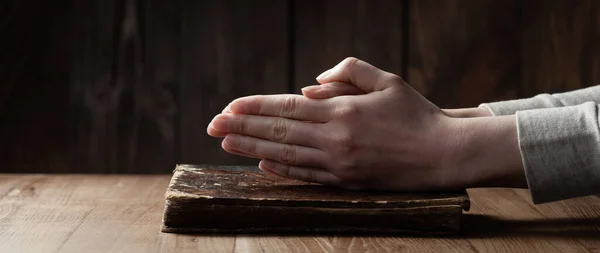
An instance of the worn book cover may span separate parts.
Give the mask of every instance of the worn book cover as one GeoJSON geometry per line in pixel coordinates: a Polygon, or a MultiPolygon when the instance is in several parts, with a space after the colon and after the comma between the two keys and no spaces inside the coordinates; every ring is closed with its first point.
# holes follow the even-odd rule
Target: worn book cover
{"type": "Polygon", "coordinates": [[[357,191],[288,179],[263,173],[255,167],[177,165],[165,196],[166,200],[162,231],[178,233],[251,233],[260,232],[273,233],[290,232],[294,233],[315,232],[340,233],[348,232],[395,233],[453,234],[459,231],[462,212],[469,209],[469,200],[465,191],[450,193],[410,193],[375,191],[357,191]]]}

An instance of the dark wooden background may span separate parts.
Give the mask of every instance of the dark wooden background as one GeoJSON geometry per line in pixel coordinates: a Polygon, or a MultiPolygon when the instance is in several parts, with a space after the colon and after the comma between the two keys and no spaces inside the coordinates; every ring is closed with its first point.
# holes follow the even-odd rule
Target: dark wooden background
{"type": "Polygon", "coordinates": [[[600,83],[600,2],[595,0],[530,0],[526,1],[440,0],[251,0],[192,1],[176,0],[0,0],[0,172],[167,173],[178,163],[254,164],[258,161],[233,156],[221,151],[219,141],[207,136],[205,130],[209,120],[234,98],[252,94],[299,93],[299,87],[315,83],[314,77],[348,56],[356,56],[386,70],[400,75],[432,101],[444,108],[475,106],[481,102],[531,96],[538,93],[566,91],[600,83]]]}

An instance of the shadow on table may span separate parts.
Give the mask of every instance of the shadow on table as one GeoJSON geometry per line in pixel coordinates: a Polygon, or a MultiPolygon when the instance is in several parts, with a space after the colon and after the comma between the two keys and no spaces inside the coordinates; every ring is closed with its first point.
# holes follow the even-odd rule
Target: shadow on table
{"type": "Polygon", "coordinates": [[[555,237],[570,238],[593,239],[600,240],[600,217],[592,218],[568,218],[546,219],[518,220],[506,220],[484,215],[466,214],[462,217],[461,228],[461,234],[457,237],[476,238],[513,237],[555,237]]]}

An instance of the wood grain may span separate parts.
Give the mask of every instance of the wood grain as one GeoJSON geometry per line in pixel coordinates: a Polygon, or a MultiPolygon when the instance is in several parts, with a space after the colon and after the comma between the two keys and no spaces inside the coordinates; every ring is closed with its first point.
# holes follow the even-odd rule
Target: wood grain
{"type": "Polygon", "coordinates": [[[519,80],[519,55],[520,21],[518,1],[481,1],[475,0],[447,1],[410,1],[408,82],[440,107],[463,107],[476,106],[480,103],[517,97],[519,80]]]}
{"type": "Polygon", "coordinates": [[[498,189],[479,189],[469,190],[472,206],[471,211],[464,214],[463,227],[465,231],[462,235],[447,237],[428,237],[387,234],[378,236],[289,234],[285,235],[177,235],[159,232],[164,204],[164,194],[170,179],[170,175],[138,176],[60,175],[12,175],[0,174],[0,252],[184,252],[438,252],[441,248],[446,252],[595,252],[600,248],[600,198],[593,196],[534,206],[526,190],[498,189]]]}
{"type": "Polygon", "coordinates": [[[294,1],[294,78],[294,93],[299,93],[301,88],[308,85],[316,84],[315,77],[324,71],[333,67],[346,57],[353,56],[366,61],[382,69],[399,75],[403,74],[403,30],[403,1],[386,0],[382,1],[352,0],[353,1],[337,0],[320,1],[316,0],[294,1]]]}
{"type": "Polygon", "coordinates": [[[256,160],[238,157],[223,151],[219,140],[207,135],[205,130],[212,118],[223,110],[233,99],[243,96],[261,94],[288,93],[288,30],[287,1],[271,0],[249,1],[230,1],[187,1],[182,8],[181,17],[182,21],[181,43],[182,63],[180,99],[181,109],[180,129],[181,139],[181,163],[204,164],[223,164],[230,165],[257,164],[256,160]]]}
{"type": "Polygon", "coordinates": [[[600,2],[593,0],[566,1],[554,0],[552,1],[523,1],[523,26],[521,47],[522,77],[521,96],[529,97],[542,92],[552,93],[566,91],[595,85],[600,83],[600,2]]]}

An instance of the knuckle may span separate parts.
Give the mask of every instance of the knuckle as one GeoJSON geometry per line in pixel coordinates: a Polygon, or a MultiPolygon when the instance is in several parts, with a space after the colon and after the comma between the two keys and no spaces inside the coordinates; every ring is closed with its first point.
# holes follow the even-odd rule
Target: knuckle
{"type": "Polygon", "coordinates": [[[353,66],[359,63],[361,61],[358,58],[354,57],[348,57],[344,59],[343,62],[342,66],[348,68],[353,66]]]}
{"type": "Polygon", "coordinates": [[[391,83],[396,86],[398,86],[406,83],[405,82],[400,76],[391,73],[387,73],[382,80],[385,82],[387,82],[391,83]]]}
{"type": "MultiPolygon", "coordinates": [[[[337,154],[338,156],[343,158],[342,161],[349,160],[351,161],[355,157],[357,156],[359,152],[358,151],[359,149],[353,142],[349,141],[349,143],[343,143],[345,144],[340,143],[337,149],[337,154]]],[[[350,162],[349,162],[345,162],[345,164],[355,164],[350,162]]]]}
{"type": "Polygon", "coordinates": [[[298,105],[298,101],[297,97],[293,96],[287,96],[282,99],[282,101],[280,111],[280,115],[291,117],[294,113],[298,105]]]}
{"type": "Polygon", "coordinates": [[[274,141],[282,143],[286,141],[287,137],[288,129],[287,130],[288,127],[285,120],[278,118],[279,119],[275,119],[272,126],[272,130],[271,139],[274,141]]]}
{"type": "Polygon", "coordinates": [[[353,120],[357,118],[360,114],[360,108],[356,105],[352,103],[346,103],[345,105],[338,108],[337,107],[336,113],[339,118],[345,120],[353,120]]]}
{"type": "Polygon", "coordinates": [[[248,123],[246,118],[242,116],[243,117],[239,117],[238,122],[238,129],[239,133],[243,134],[247,134],[248,128],[248,123]]]}
{"type": "Polygon", "coordinates": [[[283,164],[280,164],[276,166],[279,166],[278,172],[285,176],[290,176],[291,174],[291,170],[289,165],[283,164]]]}
{"type": "Polygon", "coordinates": [[[358,65],[359,65],[361,61],[358,59],[354,57],[347,57],[341,62],[340,67],[341,71],[345,72],[347,71],[349,72],[353,69],[358,65]]]}
{"type": "Polygon", "coordinates": [[[386,77],[389,80],[387,81],[395,82],[399,82],[401,83],[405,81],[399,76],[395,74],[389,73],[388,74],[387,72],[386,77]]]}
{"type": "Polygon", "coordinates": [[[305,180],[311,182],[316,182],[318,180],[317,176],[316,171],[309,170],[310,171],[307,171],[305,180]]]}
{"type": "Polygon", "coordinates": [[[252,97],[254,98],[252,101],[248,106],[249,106],[250,113],[255,114],[261,114],[262,112],[262,106],[264,99],[265,98],[261,95],[256,95],[252,97]]]}
{"type": "Polygon", "coordinates": [[[333,154],[335,158],[333,159],[335,162],[332,166],[336,173],[335,173],[341,180],[345,182],[352,181],[360,179],[359,177],[360,173],[360,148],[355,139],[350,131],[345,131],[345,133],[338,134],[335,138],[334,143],[334,149],[333,154]]]}
{"type": "Polygon", "coordinates": [[[297,160],[296,153],[297,155],[296,149],[294,146],[290,145],[284,145],[280,152],[280,161],[285,164],[295,165],[297,160]]]}
{"type": "Polygon", "coordinates": [[[342,181],[349,182],[355,181],[361,179],[360,176],[360,167],[357,159],[356,159],[352,157],[345,157],[347,158],[339,159],[337,163],[336,168],[337,175],[342,181]]]}
{"type": "Polygon", "coordinates": [[[354,147],[354,139],[353,134],[349,131],[346,130],[337,135],[335,141],[337,147],[341,154],[346,155],[348,154],[351,149],[351,147],[354,147]]]}
{"type": "Polygon", "coordinates": [[[351,155],[358,149],[357,138],[355,131],[348,127],[344,125],[340,126],[332,127],[324,131],[331,134],[322,135],[328,145],[326,147],[331,154],[340,157],[344,157],[348,155],[351,155]]]}

